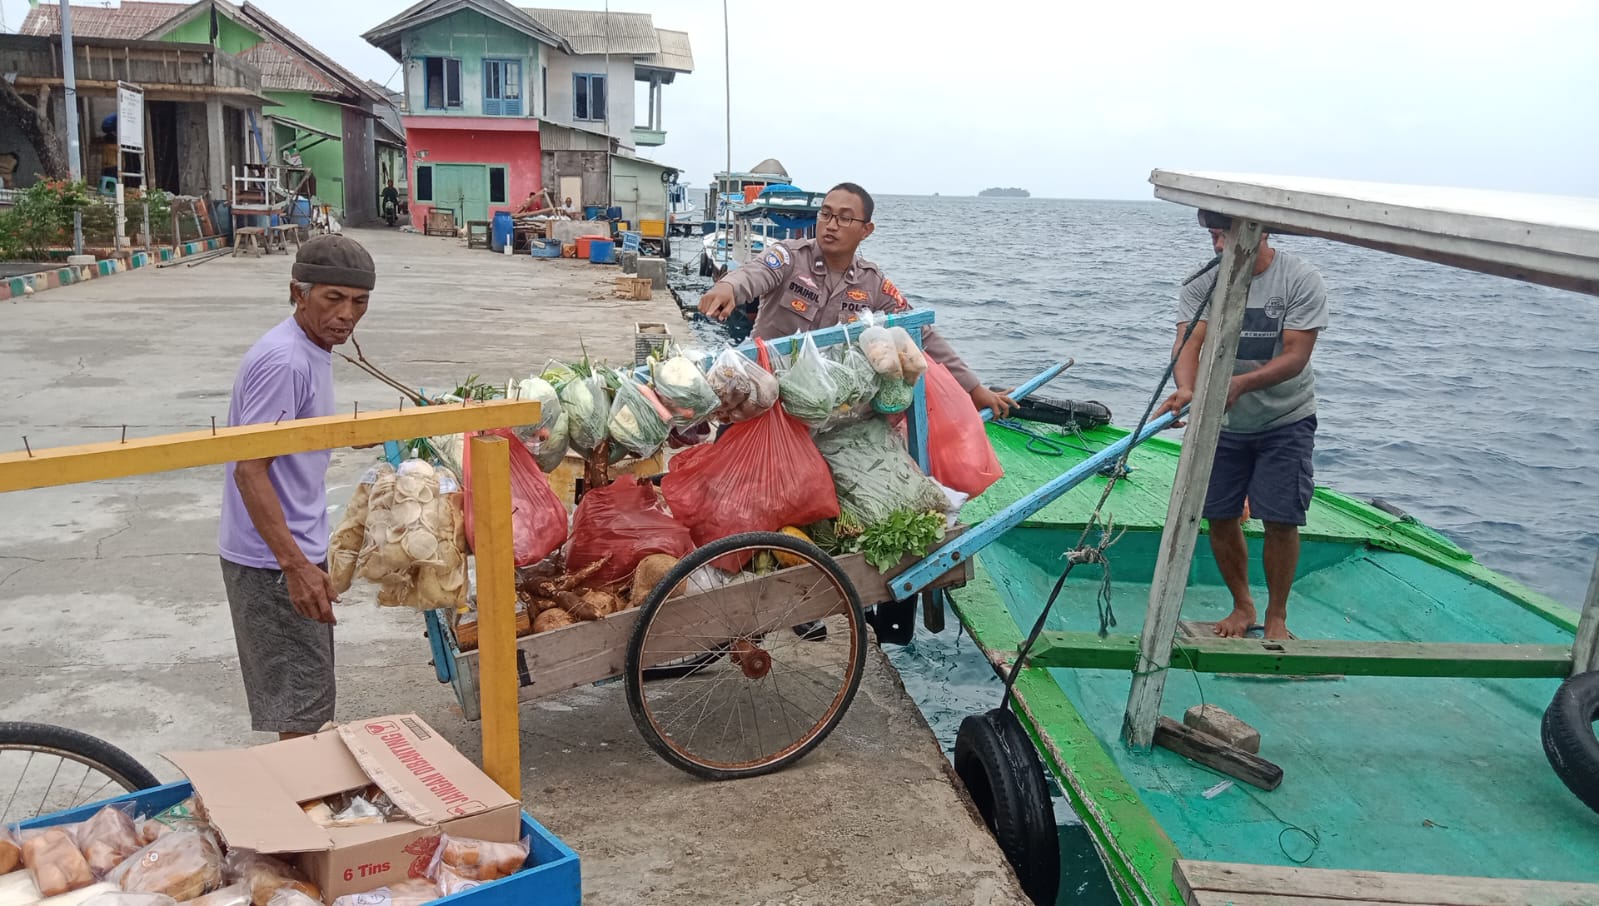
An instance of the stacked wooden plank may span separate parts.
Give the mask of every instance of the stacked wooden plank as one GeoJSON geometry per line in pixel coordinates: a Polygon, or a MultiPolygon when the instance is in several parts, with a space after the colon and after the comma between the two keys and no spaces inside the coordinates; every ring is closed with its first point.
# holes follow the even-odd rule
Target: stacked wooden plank
{"type": "Polygon", "coordinates": [[[1406,906],[1599,906],[1599,885],[1562,882],[1320,869],[1182,860],[1174,865],[1173,876],[1187,906],[1406,906]]]}

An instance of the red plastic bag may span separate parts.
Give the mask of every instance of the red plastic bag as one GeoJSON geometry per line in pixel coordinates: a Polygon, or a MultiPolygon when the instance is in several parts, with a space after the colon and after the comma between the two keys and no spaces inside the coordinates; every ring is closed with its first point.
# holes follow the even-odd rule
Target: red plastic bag
{"type": "MultiPolygon", "coordinates": [[[[702,546],[731,535],[753,531],[771,531],[837,517],[840,511],[831,474],[804,423],[786,413],[780,401],[765,413],[730,427],[716,442],[692,447],[675,455],[660,487],[675,518],[688,527],[695,543],[702,546]]],[[[744,558],[722,558],[714,565],[726,569],[742,568],[744,558]]],[[[769,368],[765,345],[760,344],[760,365],[769,368]]]]}
{"type": "Polygon", "coordinates": [[[973,497],[978,496],[1003,475],[1003,470],[988,439],[983,421],[968,395],[945,366],[928,358],[925,391],[928,414],[928,451],[932,477],[945,486],[973,497]]]}
{"type": "Polygon", "coordinates": [[[529,566],[543,560],[566,541],[568,529],[567,512],[532,455],[509,427],[490,431],[468,433],[462,457],[464,520],[468,545],[475,551],[474,514],[472,484],[471,439],[477,433],[505,437],[509,446],[514,562],[517,567],[529,566]]]}
{"type": "Polygon", "coordinates": [[[626,475],[607,486],[588,491],[580,502],[573,519],[570,545],[566,559],[568,572],[576,572],[604,557],[611,558],[589,578],[589,585],[603,587],[628,579],[643,559],[652,554],[665,554],[681,559],[695,547],[689,530],[661,508],[653,486],[639,482],[634,475],[626,475]]]}

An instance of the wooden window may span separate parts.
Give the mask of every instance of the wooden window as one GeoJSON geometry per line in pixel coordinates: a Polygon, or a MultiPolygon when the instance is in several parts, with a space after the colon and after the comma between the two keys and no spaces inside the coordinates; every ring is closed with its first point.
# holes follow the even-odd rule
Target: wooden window
{"type": "Polygon", "coordinates": [[[516,60],[484,60],[483,114],[489,115],[522,116],[522,63],[516,60]]]}
{"type": "Polygon", "coordinates": [[[416,181],[414,189],[414,200],[421,202],[433,202],[433,173],[431,165],[417,165],[416,170],[416,181]]]}
{"type": "Polygon", "coordinates": [[[586,121],[599,121],[606,119],[606,77],[601,74],[574,74],[574,119],[586,121]]]}
{"type": "Polygon", "coordinates": [[[490,166],[489,171],[489,204],[507,204],[507,168],[500,166],[490,166]]]}
{"type": "Polygon", "coordinates": [[[430,57],[424,59],[425,85],[425,108],[436,109],[458,108],[463,106],[461,88],[461,63],[459,59],[430,57]]]}

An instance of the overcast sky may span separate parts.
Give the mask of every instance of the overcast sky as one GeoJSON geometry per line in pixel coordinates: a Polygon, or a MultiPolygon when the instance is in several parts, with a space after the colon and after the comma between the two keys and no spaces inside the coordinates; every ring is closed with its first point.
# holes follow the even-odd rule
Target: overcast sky
{"type": "MultiPolygon", "coordinates": [[[[1599,196],[1599,3],[1592,0],[1458,0],[1437,5],[1403,0],[1226,4],[1222,2],[996,2],[952,4],[948,16],[911,0],[808,0],[792,4],[730,0],[733,165],[741,170],[768,156],[782,160],[796,183],[810,188],[852,178],[878,193],[969,194],[988,185],[1021,185],[1044,197],[1149,198],[1151,168],[1235,170],[1599,196]]],[[[657,26],[690,32],[697,69],[665,89],[666,145],[645,154],[685,169],[688,182],[702,186],[726,161],[722,4],[720,0],[615,0],[613,10],[651,13],[657,26]]],[[[264,9],[360,75],[398,86],[397,63],[358,37],[406,3],[256,0],[264,9]]],[[[27,0],[0,0],[8,27],[18,28],[27,0]]],[[[552,5],[601,9],[603,0],[546,0],[552,5]]]]}

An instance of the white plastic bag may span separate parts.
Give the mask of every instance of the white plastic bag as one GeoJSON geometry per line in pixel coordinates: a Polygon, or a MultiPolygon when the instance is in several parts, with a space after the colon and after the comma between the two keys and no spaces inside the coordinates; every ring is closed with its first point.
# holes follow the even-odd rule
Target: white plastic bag
{"type": "Polygon", "coordinates": [[[721,402],[714,415],[723,422],[739,423],[763,414],[779,400],[780,389],[778,380],[772,373],[733,348],[727,347],[718,355],[707,377],[707,381],[721,402]]]}

